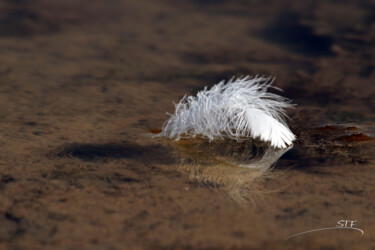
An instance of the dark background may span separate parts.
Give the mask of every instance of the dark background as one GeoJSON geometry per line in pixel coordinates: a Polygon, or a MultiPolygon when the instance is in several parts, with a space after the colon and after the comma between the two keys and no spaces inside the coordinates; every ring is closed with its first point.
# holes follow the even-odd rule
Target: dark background
{"type": "Polygon", "coordinates": [[[367,249],[375,245],[375,205],[373,144],[375,99],[374,69],[375,5],[374,1],[358,1],[194,0],[187,1],[149,0],[126,1],[72,0],[0,1],[0,247],[16,249],[45,248],[78,249],[155,249],[159,248],[182,249],[308,249],[367,249]],[[284,89],[283,95],[291,99],[299,106],[289,112],[289,124],[298,137],[295,148],[282,158],[272,171],[275,176],[262,179],[257,184],[263,190],[253,203],[240,205],[219,188],[204,187],[179,170],[179,161],[172,156],[170,148],[149,134],[149,129],[159,129],[167,118],[165,112],[173,112],[173,104],[186,94],[194,94],[205,86],[211,86],[221,80],[244,75],[276,76],[275,86],[284,89]],[[366,232],[362,238],[356,231],[334,230],[311,234],[284,241],[287,236],[316,228],[333,227],[342,219],[357,220],[357,226],[366,232]]]}

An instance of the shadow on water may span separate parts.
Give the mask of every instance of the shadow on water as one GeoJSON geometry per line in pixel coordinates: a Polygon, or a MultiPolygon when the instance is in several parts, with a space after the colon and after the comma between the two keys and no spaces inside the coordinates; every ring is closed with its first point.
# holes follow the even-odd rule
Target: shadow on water
{"type": "Polygon", "coordinates": [[[0,37],[20,37],[18,38],[30,37],[39,34],[48,34],[58,32],[59,28],[56,22],[45,17],[32,8],[30,4],[26,2],[22,1],[17,1],[17,5],[13,2],[14,6],[5,7],[0,10],[0,37]]]}
{"type": "Polygon", "coordinates": [[[59,157],[68,157],[77,158],[81,160],[88,161],[108,160],[113,159],[120,159],[124,158],[129,159],[136,159],[141,158],[145,161],[155,162],[163,164],[170,164],[174,162],[173,158],[169,154],[166,148],[160,145],[142,146],[128,142],[122,143],[107,143],[103,144],[83,143],[74,143],[66,145],[58,149],[56,154],[59,157]]]}
{"type": "Polygon", "coordinates": [[[0,178],[0,190],[2,190],[8,183],[15,182],[16,180],[13,176],[9,175],[5,175],[7,174],[3,175],[0,178]]]}
{"type": "Polygon", "coordinates": [[[258,34],[264,39],[270,42],[279,44],[292,52],[312,57],[329,56],[335,55],[331,48],[333,42],[330,37],[322,35],[316,35],[311,27],[300,23],[300,17],[295,13],[289,11],[285,11],[280,13],[272,23],[258,34]]]}

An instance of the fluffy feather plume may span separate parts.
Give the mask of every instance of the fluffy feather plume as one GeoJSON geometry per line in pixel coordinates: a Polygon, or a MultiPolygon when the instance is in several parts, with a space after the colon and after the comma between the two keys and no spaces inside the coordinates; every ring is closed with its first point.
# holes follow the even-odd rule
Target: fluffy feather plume
{"type": "Polygon", "coordinates": [[[206,88],[198,93],[196,97],[190,96],[184,96],[176,106],[175,114],[171,115],[164,125],[162,131],[158,136],[166,137],[177,140],[181,138],[191,138],[197,136],[203,136],[210,140],[229,138],[239,141],[248,139],[250,138],[268,142],[274,147],[279,148],[285,148],[292,143],[296,137],[287,126],[284,119],[286,117],[284,109],[289,108],[293,106],[289,100],[279,95],[267,92],[268,88],[272,86],[273,78],[259,77],[252,78],[248,76],[236,79],[232,78],[227,84],[223,81],[209,89],[206,88]]]}

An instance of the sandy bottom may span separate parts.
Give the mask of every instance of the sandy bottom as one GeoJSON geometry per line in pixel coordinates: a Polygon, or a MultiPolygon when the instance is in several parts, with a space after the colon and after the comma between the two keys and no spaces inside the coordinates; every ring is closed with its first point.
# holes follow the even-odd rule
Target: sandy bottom
{"type": "Polygon", "coordinates": [[[199,0],[75,1],[22,0],[0,2],[0,248],[19,249],[320,249],[369,249],[375,246],[375,164],[374,160],[375,104],[375,45],[374,5],[365,1],[316,1],[305,3],[295,1],[199,0]],[[150,130],[159,129],[167,118],[164,112],[173,112],[173,101],[177,102],[184,94],[192,94],[223,79],[247,74],[276,76],[275,85],[283,89],[283,94],[299,105],[289,112],[289,125],[298,137],[294,148],[289,151],[266,173],[245,174],[237,173],[238,178],[219,179],[223,176],[235,176],[231,171],[221,166],[208,170],[199,165],[183,165],[172,144],[152,137],[150,130]],[[363,232],[348,230],[333,230],[311,233],[284,240],[290,235],[318,228],[335,227],[339,220],[352,220],[363,232]],[[232,192],[238,185],[248,198],[240,202],[232,192]]]}

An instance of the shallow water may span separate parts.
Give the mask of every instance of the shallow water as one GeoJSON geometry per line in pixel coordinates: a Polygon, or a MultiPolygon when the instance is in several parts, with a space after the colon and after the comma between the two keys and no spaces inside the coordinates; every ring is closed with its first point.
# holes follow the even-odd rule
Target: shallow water
{"type": "MultiPolygon", "coordinates": [[[[151,1],[147,0],[129,1],[22,1],[0,2],[0,202],[0,248],[93,248],[109,249],[138,248],[249,248],[253,249],[338,248],[369,248],[375,244],[374,149],[375,125],[374,4],[369,1],[313,1],[309,2],[232,0],[151,1]],[[245,205],[237,203],[231,189],[201,184],[200,168],[184,168],[169,144],[153,138],[149,131],[160,128],[174,108],[172,101],[177,102],[186,94],[193,94],[224,79],[250,74],[276,76],[275,86],[283,89],[282,95],[294,100],[296,108],[288,112],[288,123],[298,138],[293,149],[289,151],[261,178],[254,174],[255,182],[241,191],[253,194],[245,205]],[[363,237],[351,230],[316,232],[284,241],[290,235],[318,228],[334,227],[339,220],[353,220],[364,232],[363,237]]],[[[226,168],[211,173],[227,176],[226,168]]]]}

